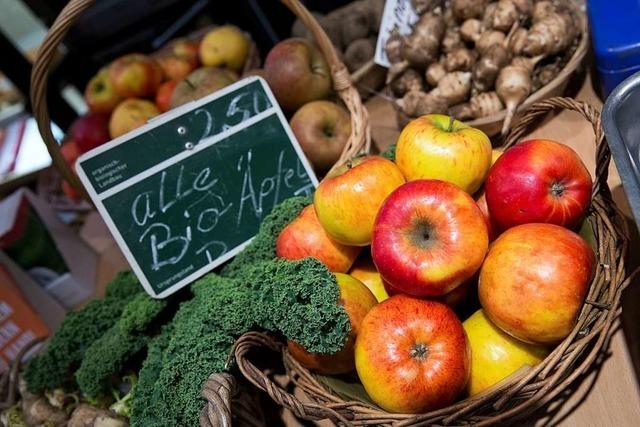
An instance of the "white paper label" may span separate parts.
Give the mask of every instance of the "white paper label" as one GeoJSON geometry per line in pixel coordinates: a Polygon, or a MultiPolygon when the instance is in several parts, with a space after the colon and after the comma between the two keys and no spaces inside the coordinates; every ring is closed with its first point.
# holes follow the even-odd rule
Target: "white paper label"
{"type": "Polygon", "coordinates": [[[376,50],[374,60],[376,64],[386,67],[391,66],[385,51],[386,42],[395,28],[402,35],[406,35],[410,34],[419,17],[413,8],[410,0],[386,0],[385,7],[377,41],[376,50]]]}

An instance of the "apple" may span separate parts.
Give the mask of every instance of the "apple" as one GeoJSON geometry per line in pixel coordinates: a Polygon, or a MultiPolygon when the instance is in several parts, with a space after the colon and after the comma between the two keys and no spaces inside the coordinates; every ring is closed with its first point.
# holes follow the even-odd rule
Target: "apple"
{"type": "Polygon", "coordinates": [[[290,122],[291,128],[303,151],[317,172],[325,173],[337,162],[351,134],[351,121],[350,116],[346,109],[332,102],[321,100],[308,103],[301,107],[293,116],[290,122]]]}
{"type": "Polygon", "coordinates": [[[246,35],[237,27],[230,25],[225,25],[216,28],[208,32],[201,41],[199,49],[199,55],[201,63],[205,66],[220,67],[225,67],[233,70],[237,72],[241,71],[247,59],[251,46],[250,41],[246,35]]]}
{"type": "Polygon", "coordinates": [[[172,80],[178,82],[187,77],[192,71],[196,69],[197,64],[187,58],[185,58],[172,54],[164,52],[160,52],[154,56],[154,58],[158,64],[167,80],[172,80]]]}
{"type": "Polygon", "coordinates": [[[340,303],[344,308],[349,318],[351,326],[351,331],[343,349],[334,354],[320,354],[307,352],[304,347],[293,341],[288,341],[288,349],[292,356],[306,368],[318,373],[328,375],[344,374],[351,372],[355,369],[354,350],[356,339],[361,327],[362,322],[366,315],[377,303],[376,298],[362,282],[346,274],[336,273],[336,279],[340,292],[340,303]]]}
{"type": "Polygon", "coordinates": [[[339,243],[330,238],[319,223],[314,207],[310,205],[303,209],[299,216],[284,228],[276,240],[276,253],[278,257],[293,260],[297,260],[312,256],[325,264],[330,271],[340,273],[347,273],[360,252],[361,247],[346,246],[339,243]]]}
{"type": "Polygon", "coordinates": [[[145,124],[150,119],[160,114],[160,112],[154,103],[144,100],[132,98],[124,101],[118,105],[111,116],[109,124],[109,132],[112,139],[129,132],[145,124]]]}
{"type": "Polygon", "coordinates": [[[305,104],[312,101],[327,98],[331,91],[332,80],[329,67],[322,53],[306,39],[292,38],[283,41],[274,46],[267,56],[264,65],[266,79],[278,102],[285,111],[293,112],[305,104]]]}
{"type": "Polygon", "coordinates": [[[462,323],[467,336],[471,350],[471,369],[470,378],[467,387],[467,391],[470,396],[476,395],[498,383],[525,366],[535,366],[547,357],[548,351],[545,347],[522,342],[508,335],[492,323],[481,309],[480,309],[462,323]]]}
{"type": "Polygon", "coordinates": [[[489,138],[482,132],[448,116],[437,114],[430,114],[411,121],[402,131],[398,139],[395,155],[396,163],[408,181],[420,179],[437,179],[455,184],[467,192],[471,194],[477,191],[483,183],[491,166],[492,150],[489,138]]]}
{"type": "Polygon", "coordinates": [[[380,207],[389,194],[405,182],[402,174],[393,162],[378,156],[368,156],[355,159],[330,171],[320,183],[314,194],[314,204],[318,218],[323,227],[333,239],[346,245],[355,246],[363,246],[370,245],[375,217],[380,207]]]}
{"type": "Polygon", "coordinates": [[[492,167],[496,162],[502,155],[504,152],[503,150],[499,149],[492,149],[491,164],[492,167]]]}
{"type": "Polygon", "coordinates": [[[121,57],[114,61],[109,67],[109,77],[117,94],[125,98],[141,98],[154,96],[158,88],[162,81],[162,72],[155,60],[143,54],[133,53],[121,57]]]}
{"type": "Polygon", "coordinates": [[[266,80],[266,73],[264,69],[262,68],[255,68],[244,72],[241,77],[244,78],[255,76],[261,77],[262,78],[266,80]]]}
{"type": "Polygon", "coordinates": [[[111,113],[116,106],[122,101],[122,97],[116,93],[115,89],[109,77],[109,73],[107,68],[103,68],[88,82],[84,93],[86,102],[91,112],[100,113],[111,113]]]}
{"type": "Polygon", "coordinates": [[[465,388],[469,376],[470,364],[470,351],[463,327],[454,312],[444,304],[433,301],[422,300],[403,295],[396,295],[372,308],[362,322],[355,344],[355,360],[357,373],[367,393],[376,404],[387,411],[397,413],[421,413],[444,407],[453,402],[465,388]]]}
{"type": "Polygon", "coordinates": [[[530,223],[549,223],[571,228],[576,227],[591,202],[592,182],[589,172],[577,154],[569,147],[551,140],[528,140],[509,149],[499,158],[491,169],[485,185],[487,203],[492,220],[502,230],[521,224],[530,223]]]}
{"type": "Polygon", "coordinates": [[[111,139],[109,133],[108,127],[109,121],[109,115],[102,113],[94,113],[90,112],[80,117],[73,122],[68,132],[70,136],[76,143],[81,153],[86,152],[103,144],[111,139]]]}
{"type": "Polygon", "coordinates": [[[69,165],[71,169],[75,171],[75,163],[78,158],[82,153],[76,141],[71,138],[68,138],[61,144],[60,148],[60,152],[66,163],[69,165]]]}
{"type": "Polygon", "coordinates": [[[480,272],[478,296],[485,313],[493,323],[512,336],[528,343],[553,344],[563,339],[571,332],[586,296],[594,270],[595,258],[593,251],[581,237],[573,232],[557,225],[536,223],[517,226],[504,232],[492,245],[480,272]]]}
{"type": "Polygon", "coordinates": [[[497,237],[499,233],[497,227],[493,222],[490,215],[487,204],[486,199],[486,195],[484,189],[483,189],[476,198],[476,202],[481,211],[487,227],[489,240],[490,242],[494,241],[497,237]]]}
{"type": "MultiPolygon", "coordinates": [[[[470,298],[472,293],[477,287],[477,274],[472,279],[468,280],[450,292],[440,296],[434,297],[426,297],[425,299],[441,302],[454,309],[470,298]]],[[[387,282],[383,280],[383,284],[386,292],[389,296],[400,295],[405,293],[395,288],[387,282]]]]}
{"type": "Polygon", "coordinates": [[[389,298],[389,294],[387,292],[382,278],[372,261],[368,253],[366,256],[362,256],[356,260],[349,273],[350,275],[364,283],[374,295],[379,303],[389,298]]]}
{"type": "Polygon", "coordinates": [[[199,42],[187,39],[188,38],[177,38],[168,43],[168,45],[163,49],[179,57],[187,59],[193,64],[194,68],[199,65],[199,42]]]}
{"type": "Polygon", "coordinates": [[[179,83],[174,90],[171,101],[171,109],[176,107],[201,98],[225,87],[237,81],[238,77],[233,71],[220,68],[208,67],[203,67],[192,72],[189,76],[179,83]]]}
{"type": "Polygon", "coordinates": [[[448,293],[472,277],[481,266],[488,247],[488,232],[482,213],[471,196],[453,184],[437,180],[417,180],[406,183],[391,194],[379,210],[374,226],[371,251],[373,260],[383,278],[399,291],[416,296],[440,296],[448,293]]]}
{"type": "Polygon", "coordinates": [[[171,109],[171,100],[175,89],[178,83],[174,80],[168,80],[161,85],[156,93],[155,102],[160,112],[165,112],[171,109]]]}

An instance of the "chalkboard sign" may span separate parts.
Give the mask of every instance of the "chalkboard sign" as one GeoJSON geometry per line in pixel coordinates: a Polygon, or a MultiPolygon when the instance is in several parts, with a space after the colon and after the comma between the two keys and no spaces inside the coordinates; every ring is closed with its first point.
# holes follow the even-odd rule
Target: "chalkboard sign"
{"type": "Polygon", "coordinates": [[[264,80],[257,77],[250,77],[211,95],[153,119],[144,126],[87,153],[80,158],[76,166],[80,178],[141,282],[150,295],[161,298],[171,294],[232,257],[246,246],[256,233],[261,221],[278,202],[295,195],[310,195],[317,184],[317,180],[274,97],[264,80]]]}

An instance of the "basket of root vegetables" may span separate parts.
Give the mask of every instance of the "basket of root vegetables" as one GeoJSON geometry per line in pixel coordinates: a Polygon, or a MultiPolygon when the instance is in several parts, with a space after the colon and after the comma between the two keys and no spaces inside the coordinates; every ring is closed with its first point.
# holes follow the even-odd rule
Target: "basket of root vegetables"
{"type": "Polygon", "coordinates": [[[431,113],[447,113],[491,135],[506,134],[518,111],[542,99],[562,95],[572,75],[581,64],[589,46],[584,12],[572,0],[445,0],[413,0],[414,7],[420,15],[411,33],[403,37],[396,33],[387,41],[386,52],[392,64],[386,80],[394,97],[401,125],[418,116],[431,113]]]}

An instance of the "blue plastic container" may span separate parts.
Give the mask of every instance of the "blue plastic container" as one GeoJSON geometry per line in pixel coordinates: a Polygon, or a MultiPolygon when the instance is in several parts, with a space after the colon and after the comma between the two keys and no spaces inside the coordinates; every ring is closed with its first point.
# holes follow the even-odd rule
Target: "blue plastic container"
{"type": "Polygon", "coordinates": [[[640,0],[590,0],[586,3],[596,65],[599,76],[602,93],[605,97],[619,84],[625,79],[640,70],[640,0]]]}

